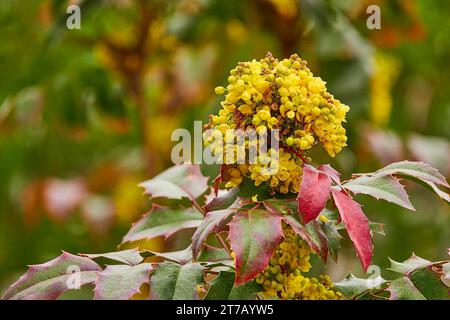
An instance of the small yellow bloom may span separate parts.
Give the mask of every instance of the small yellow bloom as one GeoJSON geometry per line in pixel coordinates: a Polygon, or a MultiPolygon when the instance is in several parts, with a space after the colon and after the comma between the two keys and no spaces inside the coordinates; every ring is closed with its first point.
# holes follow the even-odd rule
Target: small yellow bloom
{"type": "Polygon", "coordinates": [[[221,95],[225,93],[225,88],[223,86],[219,86],[215,88],[215,93],[219,95],[221,95]]]}

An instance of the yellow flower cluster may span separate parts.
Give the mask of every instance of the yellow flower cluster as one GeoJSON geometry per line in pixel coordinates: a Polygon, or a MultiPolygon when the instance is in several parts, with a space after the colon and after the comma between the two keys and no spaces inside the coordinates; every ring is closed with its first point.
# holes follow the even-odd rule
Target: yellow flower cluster
{"type": "Polygon", "coordinates": [[[325,275],[321,275],[319,279],[307,277],[301,274],[308,272],[311,267],[309,261],[312,251],[305,241],[295,234],[291,227],[284,224],[283,229],[285,236],[284,240],[279,244],[266,270],[257,277],[256,281],[264,287],[264,296],[270,299],[277,298],[286,299],[309,300],[338,300],[342,299],[342,295],[333,288],[330,278],[325,275]]]}
{"type": "MultiPolygon", "coordinates": [[[[216,87],[215,92],[221,95],[226,93],[225,99],[221,103],[222,107],[218,114],[210,117],[210,122],[205,128],[214,128],[231,140],[235,138],[231,132],[238,130],[254,129],[259,133],[269,132],[274,129],[278,129],[280,134],[279,139],[280,152],[285,151],[280,157],[281,172],[264,170],[268,167],[274,167],[274,163],[264,164],[258,157],[258,162],[249,166],[235,165],[231,169],[241,171],[239,175],[236,171],[230,177],[235,179],[225,181],[228,187],[238,185],[244,176],[254,180],[256,185],[266,182],[274,192],[298,192],[302,172],[301,168],[309,150],[320,142],[332,157],[346,145],[346,132],[342,125],[349,108],[327,92],[325,82],[318,77],[314,77],[304,61],[296,54],[287,59],[277,60],[270,53],[260,61],[243,62],[230,72],[227,87],[216,87]]],[[[214,137],[208,137],[205,141],[205,145],[211,145],[214,154],[224,155],[227,145],[213,145],[214,137]]],[[[279,150],[268,145],[269,153],[279,150]]],[[[233,164],[233,159],[224,159],[229,166],[233,164]]],[[[246,144],[247,153],[250,146],[246,144]]]]}
{"type": "MultiPolygon", "coordinates": [[[[298,161],[289,153],[280,148],[278,160],[267,161],[260,161],[256,164],[252,164],[232,165],[227,167],[223,177],[227,181],[225,185],[228,188],[238,186],[242,181],[245,175],[254,181],[256,186],[260,185],[264,182],[268,183],[272,191],[276,190],[278,192],[285,194],[289,192],[298,193],[300,186],[302,171],[302,167],[298,163],[298,161]],[[275,165],[278,169],[278,170],[271,172],[275,165]]],[[[273,149],[270,149],[268,153],[277,152],[273,149]]]]}
{"type": "Polygon", "coordinates": [[[389,120],[393,103],[391,93],[392,88],[394,85],[399,73],[399,62],[393,57],[385,54],[377,53],[374,60],[374,72],[370,84],[371,91],[370,110],[370,115],[373,122],[375,125],[383,126],[387,124],[389,120]]]}

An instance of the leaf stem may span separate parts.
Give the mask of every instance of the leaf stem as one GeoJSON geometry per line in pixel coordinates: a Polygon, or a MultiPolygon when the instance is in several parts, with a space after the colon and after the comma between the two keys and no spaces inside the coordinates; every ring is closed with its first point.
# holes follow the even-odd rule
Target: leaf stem
{"type": "Polygon", "coordinates": [[[201,207],[195,199],[192,199],[193,206],[204,216],[206,215],[206,214],[205,210],[201,207]]]}
{"type": "Polygon", "coordinates": [[[292,148],[283,144],[280,143],[280,147],[285,150],[292,153],[296,156],[302,160],[302,162],[307,164],[309,163],[300,153],[296,151],[292,148]]]}
{"type": "Polygon", "coordinates": [[[220,235],[218,232],[216,235],[215,234],[217,240],[219,241],[222,246],[227,252],[231,257],[231,252],[228,246],[225,241],[220,235]]]}

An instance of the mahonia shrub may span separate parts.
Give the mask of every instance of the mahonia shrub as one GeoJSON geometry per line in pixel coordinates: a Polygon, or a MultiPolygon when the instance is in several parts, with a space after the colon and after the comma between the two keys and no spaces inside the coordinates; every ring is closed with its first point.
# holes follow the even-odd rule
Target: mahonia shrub
{"type": "MultiPolygon", "coordinates": [[[[375,172],[355,175],[343,182],[339,172],[327,164],[313,166],[309,151],[319,145],[333,158],[346,145],[347,139],[343,125],[349,108],[327,91],[324,81],[312,74],[305,61],[295,55],[280,61],[268,54],[263,60],[239,63],[230,73],[227,86],[214,89],[218,95],[226,94],[217,115],[212,115],[205,129],[214,129],[231,141],[238,139],[237,131],[251,128],[262,134],[276,129],[279,133],[277,145],[268,145],[266,154],[259,155],[254,163],[237,163],[235,155],[241,151],[232,146],[219,144],[209,135],[205,135],[205,144],[215,156],[223,158],[219,175],[211,179],[202,174],[199,166],[190,164],[177,165],[141,184],[152,203],[151,210],[131,227],[116,252],[74,255],[66,252],[47,263],[30,266],[29,270],[5,292],[3,299],[57,299],[67,291],[89,284],[94,284],[93,299],[287,299],[310,300],[375,299],[449,299],[450,264],[448,260],[432,262],[414,255],[403,262],[392,261],[390,270],[400,274],[396,279],[360,279],[351,274],[334,284],[328,275],[312,276],[310,258],[317,255],[325,265],[329,257],[337,261],[341,240],[345,235],[351,240],[364,272],[371,266],[373,251],[372,235],[380,231],[379,224],[370,222],[353,196],[362,193],[415,211],[399,178],[406,178],[424,185],[449,204],[448,182],[437,170],[425,163],[406,161],[393,163],[375,172]],[[146,249],[145,242],[158,237],[167,237],[186,229],[194,230],[191,244],[183,250],[171,252],[157,252],[146,249]],[[280,156],[271,159],[273,152],[280,156]]],[[[250,153],[252,144],[243,144],[244,154],[250,153]]]]}

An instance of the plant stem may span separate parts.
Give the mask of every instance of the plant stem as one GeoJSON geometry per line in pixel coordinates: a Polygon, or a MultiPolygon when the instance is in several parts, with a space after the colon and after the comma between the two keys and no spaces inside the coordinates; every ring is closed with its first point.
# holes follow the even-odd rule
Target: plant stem
{"type": "Polygon", "coordinates": [[[216,235],[215,235],[217,239],[225,250],[231,255],[231,252],[228,246],[225,241],[220,235],[218,232],[216,235]]]}
{"type": "Polygon", "coordinates": [[[207,215],[206,214],[204,210],[198,203],[195,199],[192,199],[193,206],[201,213],[202,213],[203,216],[207,215]]]}
{"type": "Polygon", "coordinates": [[[296,156],[302,160],[302,162],[307,164],[309,163],[300,153],[296,151],[292,148],[288,146],[286,146],[280,143],[280,147],[285,150],[292,153],[296,156]]]}

